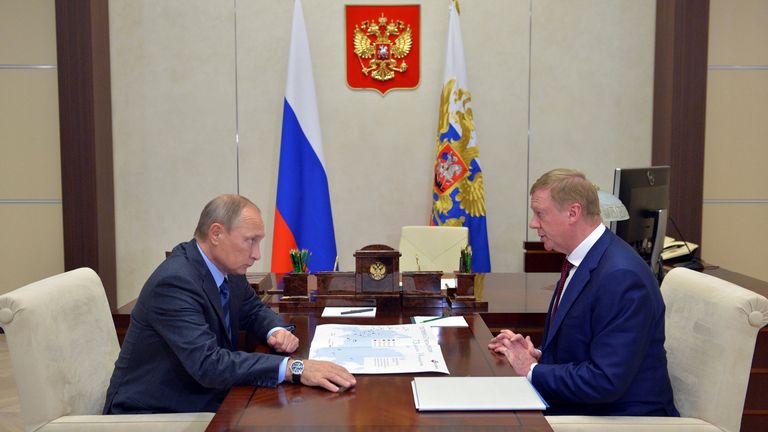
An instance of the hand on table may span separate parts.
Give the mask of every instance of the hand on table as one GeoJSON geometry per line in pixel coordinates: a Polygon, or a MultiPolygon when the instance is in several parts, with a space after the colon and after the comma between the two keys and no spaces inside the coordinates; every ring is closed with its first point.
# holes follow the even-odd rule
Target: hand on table
{"type": "MultiPolygon", "coordinates": [[[[301,383],[308,386],[318,386],[326,389],[332,392],[342,392],[356,385],[356,378],[343,367],[332,362],[316,360],[303,360],[304,366],[304,370],[301,376],[301,383]]],[[[290,382],[290,367],[286,372],[286,380],[290,382]]]]}

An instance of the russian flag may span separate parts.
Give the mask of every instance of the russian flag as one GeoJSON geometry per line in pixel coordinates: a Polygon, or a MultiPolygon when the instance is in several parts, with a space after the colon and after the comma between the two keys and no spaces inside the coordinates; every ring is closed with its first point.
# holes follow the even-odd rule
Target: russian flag
{"type": "Polygon", "coordinates": [[[273,238],[271,271],[277,273],[287,273],[292,271],[289,249],[308,249],[312,254],[309,263],[310,271],[332,270],[336,256],[336,248],[328,183],[325,167],[311,58],[302,9],[300,0],[295,0],[284,107],[273,238]]]}

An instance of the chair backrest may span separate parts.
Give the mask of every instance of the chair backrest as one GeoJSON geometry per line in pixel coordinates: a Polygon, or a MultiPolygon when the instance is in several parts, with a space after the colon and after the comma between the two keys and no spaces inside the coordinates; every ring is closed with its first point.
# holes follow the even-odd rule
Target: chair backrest
{"type": "Polygon", "coordinates": [[[22,418],[28,431],[34,430],[64,415],[100,414],[103,408],[106,392],[119,351],[118,340],[103,286],[97,274],[89,268],[80,268],[33,283],[0,296],[0,325],[5,331],[20,400],[22,418]]]}
{"type": "Polygon", "coordinates": [[[460,251],[468,244],[468,229],[464,227],[412,226],[403,226],[401,232],[399,250],[402,255],[400,259],[400,271],[433,271],[454,272],[459,270],[460,251]]]}
{"type": "Polygon", "coordinates": [[[765,297],[721,279],[684,268],[676,268],[668,273],[663,281],[661,289],[666,306],[666,344],[668,366],[676,405],[682,416],[702,419],[726,431],[739,431],[757,333],[760,328],[768,323],[768,301],[765,297]]]}

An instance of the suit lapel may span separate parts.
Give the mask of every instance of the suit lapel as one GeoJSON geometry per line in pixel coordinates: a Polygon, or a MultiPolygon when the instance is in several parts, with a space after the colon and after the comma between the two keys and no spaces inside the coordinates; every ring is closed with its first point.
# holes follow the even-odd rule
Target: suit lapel
{"type": "MultiPolygon", "coordinates": [[[[553,321],[551,315],[548,315],[549,328],[542,349],[545,349],[550,343],[571,307],[579,297],[589,281],[592,271],[596,268],[610,241],[610,231],[606,230],[600,237],[587,254],[575,271],[562,296],[557,311],[557,315],[553,321]]],[[[552,309],[552,304],[550,304],[550,314],[552,309]]]]}
{"type": "MultiPolygon", "coordinates": [[[[197,247],[195,239],[183,245],[186,252],[187,256],[197,271],[201,279],[202,287],[204,293],[213,309],[214,309],[220,325],[219,326],[222,334],[226,333],[226,328],[219,290],[206,264],[197,247]]],[[[230,348],[232,347],[231,335],[227,335],[224,339],[226,339],[230,348]]],[[[232,294],[230,289],[230,300],[232,294]]]]}

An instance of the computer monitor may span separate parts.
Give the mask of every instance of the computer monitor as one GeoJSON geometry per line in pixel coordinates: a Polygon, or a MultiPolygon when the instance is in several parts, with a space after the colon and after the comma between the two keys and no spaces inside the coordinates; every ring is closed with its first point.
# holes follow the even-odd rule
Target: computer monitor
{"type": "Polygon", "coordinates": [[[616,168],[614,178],[614,195],[620,199],[627,209],[629,214],[628,220],[611,223],[611,230],[633,247],[648,264],[656,275],[660,275],[660,254],[663,247],[663,240],[665,235],[669,204],[670,166],[654,166],[642,168],[616,168]]]}

